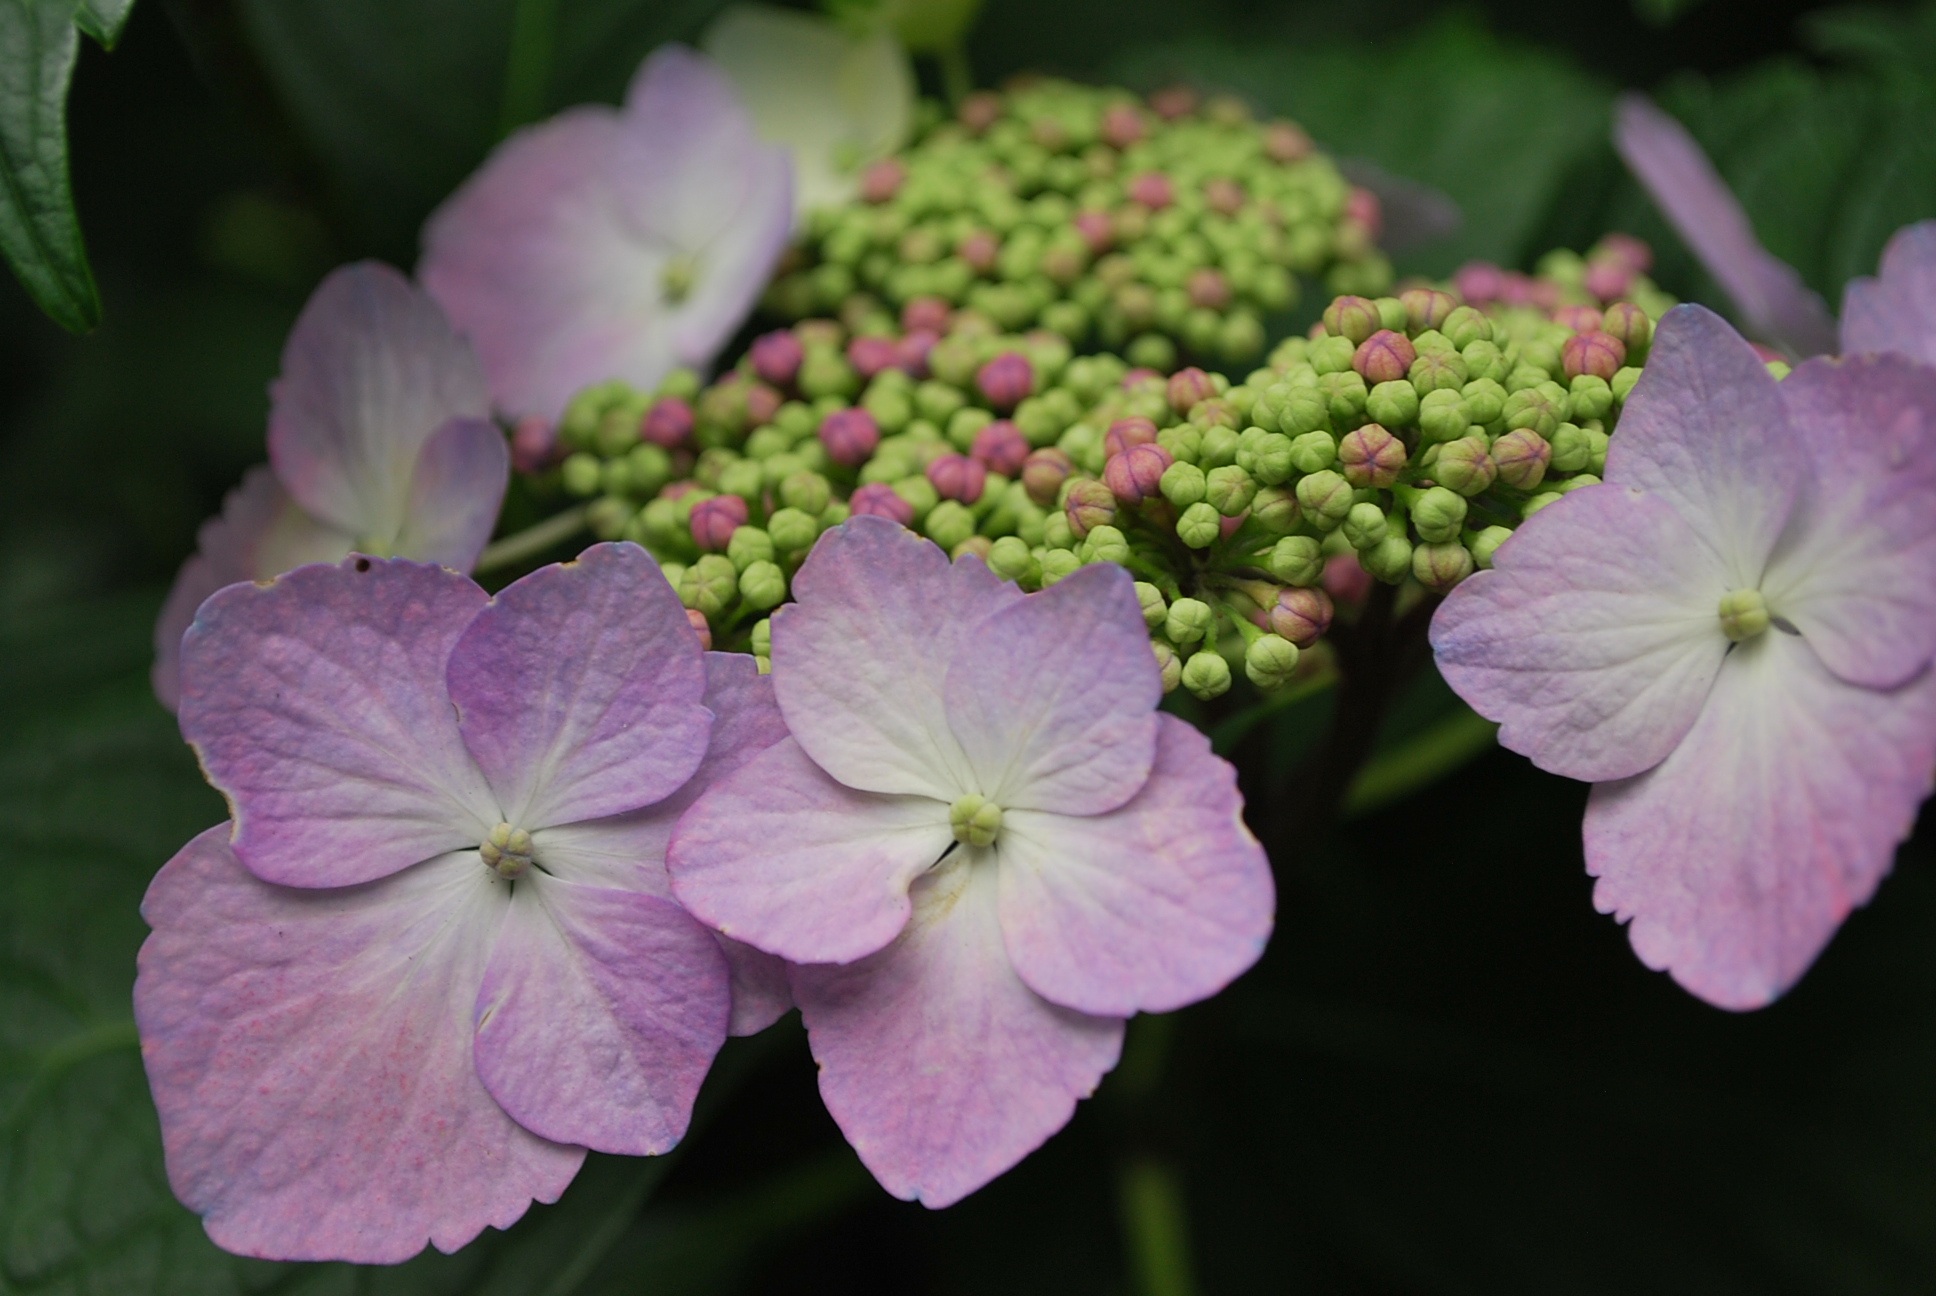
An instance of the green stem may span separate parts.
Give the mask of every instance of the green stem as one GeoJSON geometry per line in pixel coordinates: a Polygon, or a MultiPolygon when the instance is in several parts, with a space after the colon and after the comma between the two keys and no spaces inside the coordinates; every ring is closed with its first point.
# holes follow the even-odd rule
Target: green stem
{"type": "Polygon", "coordinates": [[[1119,1207],[1133,1283],[1140,1296],[1195,1296],[1198,1290],[1190,1266],[1187,1219],[1181,1187],[1172,1168],[1153,1159],[1141,1157],[1126,1164],[1119,1174],[1119,1207]]]}
{"type": "Polygon", "coordinates": [[[549,518],[526,529],[495,541],[484,549],[473,569],[475,575],[515,564],[542,552],[578,533],[585,526],[587,507],[581,505],[549,518]]]}
{"type": "Polygon", "coordinates": [[[957,40],[942,48],[936,55],[943,82],[944,91],[951,105],[959,105],[974,88],[974,79],[964,44],[957,40]]]}
{"type": "Polygon", "coordinates": [[[543,115],[548,100],[556,33],[558,0],[516,0],[500,115],[500,133],[506,135],[543,115]]]}

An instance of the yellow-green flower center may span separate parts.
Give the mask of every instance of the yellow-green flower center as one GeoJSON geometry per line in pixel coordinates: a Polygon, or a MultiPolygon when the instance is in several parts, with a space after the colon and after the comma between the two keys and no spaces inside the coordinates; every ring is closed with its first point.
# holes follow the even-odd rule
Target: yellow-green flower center
{"type": "Polygon", "coordinates": [[[1736,589],[1725,594],[1720,601],[1718,613],[1724,633],[1731,641],[1741,642],[1764,633],[1772,622],[1762,594],[1756,589],[1736,589]]]}
{"type": "Polygon", "coordinates": [[[955,802],[950,809],[950,825],[956,840],[971,847],[984,848],[993,844],[1002,828],[1003,813],[1000,807],[978,794],[968,794],[955,802]]]}
{"type": "Polygon", "coordinates": [[[675,306],[681,303],[689,296],[695,285],[698,272],[697,258],[687,255],[678,255],[668,260],[661,273],[661,291],[667,303],[675,306]]]}
{"type": "Polygon", "coordinates": [[[533,864],[532,854],[533,848],[532,838],[527,831],[501,822],[493,828],[479,849],[483,862],[500,876],[507,879],[517,879],[533,864]]]}

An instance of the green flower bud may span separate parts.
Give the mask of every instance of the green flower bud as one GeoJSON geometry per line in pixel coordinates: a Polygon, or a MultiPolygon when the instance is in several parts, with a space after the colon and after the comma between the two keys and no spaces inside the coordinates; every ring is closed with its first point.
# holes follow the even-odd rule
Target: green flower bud
{"type": "Polygon", "coordinates": [[[1532,490],[1543,481],[1551,456],[1551,445],[1533,429],[1519,429],[1501,435],[1492,445],[1490,453],[1498,471],[1499,480],[1517,490],[1532,490]]]}
{"type": "Polygon", "coordinates": [[[1265,567],[1275,579],[1294,586],[1309,587],[1318,584],[1322,577],[1325,560],[1320,541],[1308,536],[1287,536],[1277,542],[1265,561],[1265,567]]]}
{"type": "Polygon", "coordinates": [[[1555,487],[1562,494],[1600,484],[1601,479],[1591,473],[1581,473],[1557,483],[1555,487]]]}
{"type": "Polygon", "coordinates": [[[762,618],[753,625],[750,632],[750,647],[757,656],[770,657],[771,651],[771,618],[762,618]]]}
{"type": "Polygon", "coordinates": [[[1001,579],[1026,584],[1032,583],[1031,578],[1036,570],[1036,563],[1027,543],[1015,536],[1007,536],[995,540],[986,558],[988,568],[1001,579]]]}
{"type": "Polygon", "coordinates": [[[1475,341],[1493,341],[1494,332],[1491,320],[1480,311],[1470,306],[1459,306],[1450,313],[1439,327],[1439,331],[1457,348],[1462,351],[1475,341]]]}
{"type": "MultiPolygon", "coordinates": [[[[934,380],[926,380],[917,385],[912,396],[915,409],[921,417],[939,425],[946,425],[952,417],[966,406],[967,396],[959,389],[934,380]]],[[[987,418],[993,418],[985,411],[979,411],[987,418]]]]}
{"type": "Polygon", "coordinates": [[[818,522],[823,531],[846,522],[851,516],[851,509],[845,501],[835,500],[819,515],[818,522]]]}
{"type": "Polygon", "coordinates": [[[927,515],[922,531],[945,550],[951,550],[975,533],[976,527],[973,514],[965,505],[953,500],[943,500],[934,506],[927,515]]]}
{"type": "Polygon", "coordinates": [[[644,498],[656,495],[671,479],[673,468],[670,457],[664,448],[655,444],[643,443],[632,447],[625,459],[631,490],[644,498]]]}
{"type": "Polygon", "coordinates": [[[1049,549],[1039,556],[1040,573],[1039,578],[1040,586],[1045,590],[1082,567],[1080,559],[1072,551],[1060,549],[1049,549]]]}
{"type": "Polygon", "coordinates": [[[1533,496],[1521,503],[1520,510],[1522,520],[1528,520],[1540,511],[1562,498],[1564,493],[1557,489],[1551,489],[1533,496]]]}
{"type": "Polygon", "coordinates": [[[1328,336],[1313,341],[1308,351],[1306,361],[1318,375],[1323,375],[1349,371],[1356,353],[1357,343],[1344,336],[1328,336]]]}
{"type": "Polygon", "coordinates": [[[1416,418],[1423,440],[1427,443],[1447,442],[1465,435],[1471,424],[1469,412],[1460,393],[1440,388],[1431,392],[1418,402],[1416,418]]]}
{"type": "Polygon", "coordinates": [[[1473,342],[1459,353],[1461,361],[1465,364],[1469,380],[1487,378],[1496,381],[1502,380],[1511,372],[1505,355],[1494,342],[1481,340],[1473,342]]]}
{"type": "Polygon", "coordinates": [[[1247,510],[1258,489],[1257,483],[1244,469],[1234,465],[1211,470],[1206,476],[1205,501],[1226,517],[1236,517],[1247,510]]]}
{"type": "Polygon", "coordinates": [[[1552,375],[1546,370],[1536,365],[1522,362],[1518,365],[1501,381],[1508,394],[1515,394],[1521,391],[1530,389],[1550,380],[1552,375]]]}
{"type": "Polygon", "coordinates": [[[757,610],[765,610],[775,607],[785,599],[787,594],[787,582],[784,574],[774,562],[763,560],[750,563],[739,575],[738,584],[739,596],[747,606],[757,610]]]}
{"type": "Polygon", "coordinates": [[[1468,416],[1472,424],[1483,426],[1491,425],[1502,417],[1508,394],[1500,383],[1490,378],[1479,378],[1471,381],[1460,392],[1468,416]]]}
{"type": "Polygon", "coordinates": [[[734,529],[726,549],[727,557],[742,574],[755,562],[772,562],[775,556],[775,543],[768,532],[755,526],[743,525],[734,529]]]}
{"type": "Polygon", "coordinates": [[[1338,442],[1331,433],[1323,431],[1312,431],[1293,438],[1290,449],[1290,461],[1294,470],[1302,474],[1314,473],[1328,468],[1337,461],[1338,442]]]}
{"type": "Polygon", "coordinates": [[[725,466],[718,476],[718,488],[721,494],[737,496],[755,504],[761,497],[764,487],[764,474],[760,464],[751,460],[741,459],[725,466]]]}
{"type": "Polygon", "coordinates": [[[707,554],[701,556],[687,571],[681,581],[678,591],[681,602],[688,608],[698,611],[710,620],[718,617],[731,604],[738,590],[738,574],[730,559],[720,554],[707,554]]]}
{"type": "Polygon", "coordinates": [[[780,483],[778,494],[784,507],[812,515],[817,515],[824,510],[832,498],[831,487],[826,478],[819,473],[802,470],[790,474],[780,483]]]}
{"type": "Polygon", "coordinates": [[[910,475],[892,483],[893,491],[912,507],[914,525],[919,525],[941,501],[938,491],[925,475],[910,475]]]}
{"type": "Polygon", "coordinates": [[[1561,473],[1573,473],[1586,469],[1591,457],[1591,446],[1584,431],[1573,423],[1562,423],[1554,431],[1551,438],[1550,471],[1561,473]]]}
{"type": "Polygon", "coordinates": [[[1204,549],[1215,543],[1221,537],[1222,517],[1208,501],[1192,504],[1183,510],[1176,524],[1177,535],[1189,548],[1204,549]]]}
{"type": "Polygon", "coordinates": [[[993,413],[977,407],[968,407],[957,410],[947,417],[945,438],[960,452],[966,453],[972,448],[976,434],[983,428],[994,421],[993,413]]]}
{"type": "Polygon", "coordinates": [[[1198,465],[1206,471],[1234,464],[1238,446],[1238,435],[1234,430],[1219,425],[1203,429],[1197,460],[1198,465]]]}
{"type": "Polygon", "coordinates": [[[1158,431],[1156,443],[1172,456],[1173,461],[1195,464],[1199,458],[1203,434],[1203,430],[1189,423],[1181,423],[1158,431]]]}
{"type": "Polygon", "coordinates": [[[1164,693],[1172,692],[1180,685],[1182,662],[1171,645],[1162,642],[1152,641],[1152,649],[1158,665],[1164,693]]]}
{"type": "Polygon", "coordinates": [[[1416,390],[1409,382],[1399,381],[1381,382],[1371,390],[1366,402],[1366,411],[1373,421],[1389,428],[1409,426],[1419,417],[1422,402],[1416,390]]]}
{"type": "Polygon", "coordinates": [[[1091,560],[1101,562],[1126,563],[1130,555],[1130,548],[1127,538],[1121,530],[1111,525],[1094,527],[1086,538],[1091,560]]]}
{"type": "Polygon", "coordinates": [[[1608,433],[1600,426],[1590,426],[1585,429],[1589,445],[1589,458],[1588,469],[1591,473],[1603,475],[1605,470],[1605,461],[1610,439],[1608,433]]]}
{"type": "MultiPolygon", "coordinates": [[[[678,504],[673,500],[658,498],[647,503],[637,516],[641,542],[659,553],[686,551],[690,546],[690,537],[680,519],[678,504]]],[[[668,577],[669,583],[677,584],[668,577]]]]}
{"type": "Polygon", "coordinates": [[[586,518],[589,527],[600,540],[615,540],[620,538],[634,514],[634,507],[626,500],[614,496],[606,495],[594,500],[587,506],[586,518]]]}
{"type": "Polygon", "coordinates": [[[1412,543],[1405,535],[1393,533],[1388,535],[1377,544],[1359,553],[1358,560],[1361,566],[1376,579],[1388,584],[1398,584],[1411,572],[1414,550],[1412,543]]]}
{"type": "Polygon", "coordinates": [[[1469,436],[1443,444],[1431,469],[1432,475],[1439,485],[1467,497],[1478,495],[1490,487],[1496,478],[1498,470],[1490,454],[1490,447],[1483,436],[1469,436]]]}
{"type": "Polygon", "coordinates": [[[1609,385],[1616,403],[1622,406],[1641,375],[1642,369],[1630,366],[1617,371],[1609,385]]]}
{"type": "Polygon", "coordinates": [[[850,398],[859,390],[859,376],[840,352],[830,348],[814,348],[807,352],[797,376],[796,381],[801,391],[810,398],[816,400],[830,396],[850,398]]]}
{"type": "Polygon", "coordinates": [[[1491,569],[1493,556],[1501,544],[1511,537],[1512,531],[1506,527],[1494,525],[1485,528],[1476,534],[1470,541],[1469,550],[1477,567],[1481,569],[1491,569]]]}
{"type": "Polygon", "coordinates": [[[1340,529],[1346,541],[1355,550],[1363,551],[1379,544],[1386,538],[1390,530],[1388,520],[1383,510],[1375,503],[1363,502],[1352,505],[1340,529]]]}
{"type": "Polygon", "coordinates": [[[1443,486],[1434,486],[1422,492],[1412,506],[1412,522],[1420,537],[1430,544],[1439,544],[1455,540],[1463,526],[1467,512],[1467,504],[1464,497],[1443,486]]]}
{"type": "Polygon", "coordinates": [[[1184,509],[1204,499],[1207,491],[1207,478],[1203,470],[1195,465],[1178,460],[1170,465],[1163,473],[1159,483],[1159,488],[1166,499],[1177,508],[1184,509]]]}
{"type": "Polygon", "coordinates": [[[597,456],[583,451],[570,455],[563,463],[561,470],[562,482],[566,491],[575,496],[586,497],[599,493],[604,464],[597,456]]]}
{"type": "Polygon", "coordinates": [[[1550,440],[1568,412],[1565,392],[1554,383],[1544,382],[1537,386],[1514,393],[1507,398],[1501,413],[1509,429],[1531,429],[1550,440]]]}
{"type": "Polygon", "coordinates": [[[1215,626],[1215,614],[1207,603],[1191,597],[1181,597],[1169,605],[1164,622],[1164,633],[1171,642],[1181,647],[1196,643],[1206,638],[1215,626]]]}
{"type": "Polygon", "coordinates": [[[1191,694],[1201,700],[1208,701],[1220,696],[1229,690],[1232,680],[1229,663],[1218,653],[1210,649],[1193,653],[1183,665],[1180,682],[1191,694]]]}
{"type": "Polygon", "coordinates": [[[1296,645],[1278,635],[1266,633],[1248,644],[1245,655],[1245,672],[1248,679],[1258,688],[1268,690],[1277,688],[1288,682],[1296,671],[1300,653],[1296,645]]]}
{"type": "Polygon", "coordinates": [[[1334,426],[1352,427],[1364,421],[1368,391],[1364,379],[1353,369],[1320,377],[1318,389],[1326,399],[1328,412],[1334,426]]]}
{"type": "Polygon", "coordinates": [[[1319,530],[1329,531],[1341,524],[1354,502],[1353,489],[1347,480],[1336,471],[1325,469],[1301,478],[1296,488],[1298,502],[1307,520],[1319,530]]]}
{"type": "Polygon", "coordinates": [[[1613,392],[1607,381],[1593,374],[1582,374],[1571,381],[1569,392],[1571,400],[1572,417],[1581,421],[1604,419],[1611,413],[1614,403],[1613,392]]]}
{"type": "Polygon", "coordinates": [[[1134,583],[1134,589],[1146,624],[1150,629],[1155,630],[1163,626],[1167,619],[1168,607],[1162,593],[1154,584],[1139,581],[1134,583]]]}
{"type": "Polygon", "coordinates": [[[1474,572],[1474,561],[1464,546],[1456,541],[1443,543],[1421,545],[1414,549],[1412,567],[1413,577],[1427,589],[1436,593],[1447,592],[1474,572]]]}
{"type": "Polygon", "coordinates": [[[798,507],[789,506],[776,510],[768,520],[767,533],[776,551],[786,555],[802,553],[810,548],[819,535],[819,525],[814,514],[798,507]]]}
{"type": "Polygon", "coordinates": [[[1312,431],[1327,430],[1332,426],[1327,398],[1314,386],[1285,388],[1285,394],[1275,402],[1279,431],[1294,437],[1312,431]]]}

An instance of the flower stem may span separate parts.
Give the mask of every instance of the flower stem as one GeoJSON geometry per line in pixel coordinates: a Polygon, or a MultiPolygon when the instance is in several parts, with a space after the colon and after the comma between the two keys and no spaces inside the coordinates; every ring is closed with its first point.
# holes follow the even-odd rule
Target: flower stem
{"type": "Polygon", "coordinates": [[[964,44],[957,39],[939,50],[936,56],[941,74],[945,93],[950,104],[958,106],[974,88],[973,75],[964,44]]]}
{"type": "Polygon", "coordinates": [[[1124,1164],[1118,1180],[1119,1206],[1134,1289],[1141,1296],[1196,1296],[1198,1289],[1190,1267],[1187,1219],[1180,1185],[1174,1171],[1163,1163],[1145,1156],[1124,1164]]]}
{"type": "Polygon", "coordinates": [[[506,135],[543,115],[550,87],[557,22],[558,0],[516,0],[510,46],[500,110],[500,134],[506,135]]]}
{"type": "Polygon", "coordinates": [[[535,555],[576,534],[585,526],[586,506],[578,506],[491,543],[483,551],[473,569],[475,575],[514,564],[535,555]]]}

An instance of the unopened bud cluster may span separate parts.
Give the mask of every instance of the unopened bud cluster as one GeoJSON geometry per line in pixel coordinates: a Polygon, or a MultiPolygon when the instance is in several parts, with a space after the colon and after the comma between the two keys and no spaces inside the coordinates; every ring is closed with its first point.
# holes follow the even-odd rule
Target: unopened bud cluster
{"type": "Polygon", "coordinates": [[[1098,343],[1150,368],[1171,369],[1182,352],[1205,361],[1252,364],[1266,349],[1265,318],[1296,304],[1300,276],[1323,280],[1329,292],[1382,292],[1391,270],[1376,246],[1381,216],[1375,196],[1351,186],[1294,122],[1255,122],[1241,102],[1172,88],[1142,101],[1126,92],[1034,79],[1001,93],[977,92],[900,155],[873,164],[863,178],[861,203],[817,212],[766,299],[768,308],[790,319],[829,312],[860,334],[891,332],[895,312],[918,299],[935,298],[982,312],[1009,331],[1048,328],[1080,347],[1098,343]]]}

